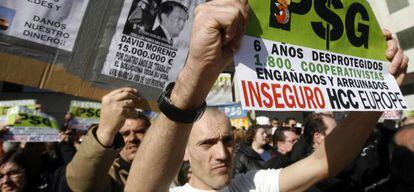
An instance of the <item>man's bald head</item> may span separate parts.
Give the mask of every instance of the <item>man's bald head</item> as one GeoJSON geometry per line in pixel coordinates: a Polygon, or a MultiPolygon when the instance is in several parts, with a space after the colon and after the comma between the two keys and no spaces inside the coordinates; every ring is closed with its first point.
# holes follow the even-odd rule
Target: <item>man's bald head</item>
{"type": "MultiPolygon", "coordinates": [[[[230,131],[231,131],[231,126],[230,121],[226,115],[225,114],[225,113],[215,108],[207,108],[203,115],[199,120],[195,122],[193,126],[193,130],[197,129],[198,130],[202,127],[210,124],[216,121],[219,121],[220,123],[224,123],[230,131]]],[[[192,131],[192,132],[196,133],[198,131],[192,131]]]]}
{"type": "Polygon", "coordinates": [[[186,160],[189,160],[192,172],[192,176],[189,182],[193,187],[205,190],[214,190],[219,189],[227,185],[231,179],[233,150],[233,139],[230,122],[224,113],[216,109],[208,108],[205,112],[201,119],[194,124],[189,140],[186,151],[186,160]]]}

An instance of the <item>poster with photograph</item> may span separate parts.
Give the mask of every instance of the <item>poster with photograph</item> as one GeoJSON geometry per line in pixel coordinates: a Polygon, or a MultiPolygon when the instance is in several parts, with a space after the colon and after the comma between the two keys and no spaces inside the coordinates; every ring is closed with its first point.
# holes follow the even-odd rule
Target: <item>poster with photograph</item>
{"type": "Polygon", "coordinates": [[[190,36],[193,10],[198,1],[182,0],[126,0],[119,18],[116,31],[112,39],[107,57],[102,70],[102,74],[161,89],[170,81],[174,81],[185,62],[188,51],[188,44],[190,36]]]}
{"type": "Polygon", "coordinates": [[[2,34],[34,42],[48,46],[54,47],[68,51],[72,51],[74,46],[83,17],[88,4],[89,0],[2,0],[0,3],[0,34],[2,34]]]}

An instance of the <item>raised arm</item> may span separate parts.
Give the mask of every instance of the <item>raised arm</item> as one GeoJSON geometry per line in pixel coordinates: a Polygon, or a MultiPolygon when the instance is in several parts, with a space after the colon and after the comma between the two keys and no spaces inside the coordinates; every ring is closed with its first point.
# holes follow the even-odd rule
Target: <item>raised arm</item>
{"type": "MultiPolygon", "coordinates": [[[[218,76],[232,60],[233,54],[238,48],[246,25],[248,8],[247,1],[239,0],[215,0],[198,6],[195,11],[195,17],[193,26],[188,59],[183,69],[180,73],[175,86],[172,91],[171,98],[173,104],[180,109],[190,111],[199,108],[203,103],[214,82],[218,76]]],[[[177,123],[167,118],[165,115],[161,114],[157,121],[149,129],[141,145],[133,162],[125,189],[127,191],[167,191],[178,170],[183,157],[192,124],[177,123]]]]}
{"type": "MultiPolygon", "coordinates": [[[[335,176],[341,171],[355,158],[362,148],[365,142],[375,127],[378,120],[382,112],[352,112],[347,117],[342,124],[338,125],[325,139],[323,144],[310,156],[282,170],[279,180],[280,184],[280,191],[304,191],[321,180],[331,176],[335,176]]],[[[401,85],[405,77],[408,63],[408,59],[398,47],[396,40],[391,37],[391,33],[387,30],[384,30],[384,35],[387,40],[388,48],[386,52],[386,56],[391,62],[389,68],[389,72],[394,75],[399,85],[401,85]]]]}
{"type": "MultiPolygon", "coordinates": [[[[73,191],[93,191],[97,192],[107,190],[111,183],[109,179],[108,172],[113,161],[117,157],[119,153],[118,149],[123,146],[115,146],[115,137],[127,118],[134,115],[134,108],[138,107],[139,99],[136,95],[137,90],[130,88],[122,88],[113,91],[102,98],[102,107],[99,127],[92,127],[84,139],[79,149],[76,153],[72,160],[68,165],[66,169],[66,176],[69,187],[73,191]]],[[[119,142],[123,142],[121,138],[119,142]]]]}

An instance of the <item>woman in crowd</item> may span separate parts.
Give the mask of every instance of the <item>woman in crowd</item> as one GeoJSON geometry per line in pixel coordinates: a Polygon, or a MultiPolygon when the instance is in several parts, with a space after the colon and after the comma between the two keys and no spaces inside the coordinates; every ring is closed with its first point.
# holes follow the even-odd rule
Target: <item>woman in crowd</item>
{"type": "Polygon", "coordinates": [[[258,169],[262,169],[265,162],[271,158],[271,154],[263,148],[266,144],[266,136],[267,138],[266,128],[255,125],[249,128],[246,133],[245,142],[238,145],[236,151],[235,163],[234,176],[241,173],[245,173],[251,170],[258,169]]]}
{"type": "Polygon", "coordinates": [[[29,160],[25,154],[22,150],[16,149],[18,150],[11,150],[5,153],[0,159],[0,186],[1,192],[12,192],[31,191],[35,192],[36,188],[32,184],[31,170],[29,164],[29,160]]]}

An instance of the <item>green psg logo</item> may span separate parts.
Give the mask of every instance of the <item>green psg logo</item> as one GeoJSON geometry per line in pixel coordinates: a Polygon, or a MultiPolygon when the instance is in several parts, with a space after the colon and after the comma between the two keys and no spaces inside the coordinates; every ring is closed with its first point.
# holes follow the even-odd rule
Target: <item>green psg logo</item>
{"type": "Polygon", "coordinates": [[[342,17],[332,10],[343,10],[344,6],[343,2],[347,0],[302,0],[298,2],[292,2],[289,0],[271,0],[269,23],[270,27],[281,29],[287,31],[291,31],[291,22],[295,22],[295,14],[300,15],[307,15],[313,7],[316,15],[324,21],[311,21],[310,24],[314,33],[320,38],[326,41],[326,49],[330,50],[330,42],[336,41],[345,35],[350,43],[355,47],[362,47],[368,49],[369,29],[369,25],[364,23],[369,22],[370,18],[367,10],[360,2],[354,2],[345,10],[345,17],[342,17]]]}

